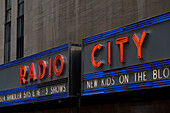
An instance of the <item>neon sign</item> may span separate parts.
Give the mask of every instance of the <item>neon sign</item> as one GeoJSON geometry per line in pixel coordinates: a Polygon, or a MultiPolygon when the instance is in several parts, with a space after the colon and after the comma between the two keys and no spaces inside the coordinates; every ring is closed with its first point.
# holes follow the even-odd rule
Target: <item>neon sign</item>
{"type": "Polygon", "coordinates": [[[82,59],[83,57],[82,66],[82,95],[90,95],[106,93],[140,89],[153,88],[170,86],[169,84],[170,78],[170,63],[169,65],[170,59],[169,47],[170,48],[169,42],[169,38],[167,38],[170,34],[168,30],[170,27],[170,21],[164,21],[164,19],[157,20],[158,16],[150,19],[119,28],[102,33],[83,39],[82,46],[82,59]],[[158,21],[157,24],[152,23],[158,21]]]}
{"type": "MultiPolygon", "coordinates": [[[[37,80],[37,76],[36,72],[37,70],[35,68],[34,63],[31,63],[30,66],[31,67],[23,65],[21,66],[20,67],[20,84],[26,84],[27,81],[32,82],[32,81],[36,81],[37,80]],[[29,69],[27,68],[29,67],[29,69]],[[28,75],[28,79],[27,77],[28,75]]],[[[45,78],[45,77],[47,74],[48,73],[48,77],[51,77],[51,69],[52,71],[51,67],[52,69],[51,63],[51,59],[50,57],[48,62],[43,60],[39,60],[38,62],[38,79],[40,79],[41,81],[41,79],[45,78]],[[47,70],[48,67],[48,71],[47,70]]],[[[64,69],[64,56],[63,56],[60,54],[56,55],[56,56],[53,62],[53,68],[55,75],[60,76],[62,73],[64,69]]]]}
{"type": "MultiPolygon", "coordinates": [[[[144,30],[141,35],[141,36],[139,41],[135,33],[133,34],[132,38],[137,48],[137,58],[139,59],[143,58],[141,56],[141,50],[143,42],[146,36],[146,32],[144,30]]],[[[127,43],[128,42],[128,38],[127,36],[125,37],[119,38],[115,40],[115,44],[118,45],[119,45],[119,56],[120,62],[124,62],[123,60],[124,56],[123,54],[124,46],[123,48],[124,43],[127,43]]],[[[93,66],[93,67],[98,68],[101,66],[102,62],[99,60],[100,61],[95,61],[95,57],[94,55],[97,50],[100,51],[102,49],[102,45],[100,44],[95,44],[92,49],[91,56],[91,62],[93,66]]],[[[111,65],[111,52],[110,43],[112,42],[108,41],[107,44],[107,65],[111,65]]]]}

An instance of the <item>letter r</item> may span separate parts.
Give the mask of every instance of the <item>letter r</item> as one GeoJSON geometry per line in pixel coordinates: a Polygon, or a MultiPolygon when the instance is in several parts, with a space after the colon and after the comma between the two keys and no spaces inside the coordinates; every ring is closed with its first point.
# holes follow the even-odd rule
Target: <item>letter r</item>
{"type": "Polygon", "coordinates": [[[20,84],[26,84],[26,78],[25,80],[26,76],[26,66],[22,65],[24,66],[20,66],[20,84]]]}

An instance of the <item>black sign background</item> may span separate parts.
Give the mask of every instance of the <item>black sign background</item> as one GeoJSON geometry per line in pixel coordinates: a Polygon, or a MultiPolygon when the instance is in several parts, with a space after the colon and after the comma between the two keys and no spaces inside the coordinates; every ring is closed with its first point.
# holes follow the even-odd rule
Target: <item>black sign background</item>
{"type": "Polygon", "coordinates": [[[111,37],[101,40],[91,43],[83,45],[83,61],[82,59],[83,65],[82,73],[83,75],[85,74],[97,72],[110,70],[117,69],[129,66],[141,64],[150,62],[162,60],[170,58],[170,54],[169,50],[170,46],[170,37],[169,39],[170,33],[169,31],[170,27],[170,21],[166,21],[161,23],[135,30],[125,33],[111,37]],[[103,45],[103,47],[100,51],[98,55],[97,60],[100,60],[104,62],[104,64],[99,68],[94,68],[91,63],[91,53],[92,49],[95,44],[99,44],[103,45]],[[142,45],[142,59],[137,59],[137,49],[135,44],[132,38],[132,35],[135,33],[139,39],[143,30],[147,33],[147,34],[142,45]],[[115,39],[123,37],[124,37],[127,36],[128,38],[128,42],[126,43],[124,43],[124,61],[123,63],[119,62],[119,45],[115,45],[115,39]],[[111,66],[107,65],[107,42],[110,41],[111,43],[111,66]]]}
{"type": "Polygon", "coordinates": [[[94,79],[86,80],[83,82],[83,89],[88,89],[104,87],[113,86],[128,84],[138,83],[150,81],[162,80],[166,79],[170,79],[170,67],[164,67],[160,68],[156,68],[142,71],[133,72],[124,74],[108,76],[109,77],[103,77],[94,79]]]}

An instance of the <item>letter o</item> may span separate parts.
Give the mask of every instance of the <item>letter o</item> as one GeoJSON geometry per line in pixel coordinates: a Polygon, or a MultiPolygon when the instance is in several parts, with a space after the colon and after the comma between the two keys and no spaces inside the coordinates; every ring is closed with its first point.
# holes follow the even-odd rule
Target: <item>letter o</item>
{"type": "Polygon", "coordinates": [[[122,84],[123,84],[125,80],[124,81],[124,77],[125,76],[121,75],[119,77],[119,83],[122,84]]]}
{"type": "Polygon", "coordinates": [[[64,65],[64,63],[63,56],[59,54],[55,57],[54,62],[54,73],[58,76],[62,73],[64,65]],[[57,71],[56,63],[59,59],[61,63],[60,65],[60,69],[58,70],[57,71]]]}
{"type": "Polygon", "coordinates": [[[169,68],[164,68],[163,71],[163,76],[166,78],[168,78],[169,74],[169,68]],[[166,74],[165,70],[166,71],[167,69],[167,75],[164,74],[166,74]]]}

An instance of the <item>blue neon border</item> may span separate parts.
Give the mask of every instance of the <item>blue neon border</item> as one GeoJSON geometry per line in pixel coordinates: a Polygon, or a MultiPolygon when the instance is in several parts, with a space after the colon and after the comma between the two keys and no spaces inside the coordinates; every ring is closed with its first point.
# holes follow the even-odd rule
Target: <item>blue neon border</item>
{"type": "Polygon", "coordinates": [[[166,21],[170,19],[170,13],[168,13],[158,16],[145,20],[132,24],[122,27],[112,30],[99,34],[83,39],[83,45],[93,42],[103,39],[113,36],[123,33],[133,30],[148,26],[154,24],[161,22],[166,21]]]}
{"type": "Polygon", "coordinates": [[[123,85],[111,86],[107,87],[97,88],[85,90],[84,89],[82,95],[89,95],[100,94],[107,93],[120,92],[125,91],[136,90],[143,89],[154,88],[165,87],[170,86],[170,79],[166,79],[164,80],[160,80],[145,82],[139,83],[127,84],[123,85]]]}
{"type": "MultiPolygon", "coordinates": [[[[61,98],[65,98],[68,97],[68,92],[66,92],[64,93],[54,94],[45,96],[35,97],[23,99],[16,100],[3,102],[0,102],[0,107],[14,105],[28,103],[43,101],[57,99],[61,98]]],[[[42,52],[29,56],[13,61],[10,62],[5,64],[0,65],[0,69],[7,68],[7,67],[15,65],[28,61],[38,58],[48,55],[68,49],[68,44],[64,44],[66,45],[59,46],[42,52]]],[[[31,85],[17,88],[1,91],[0,92],[0,96],[3,95],[4,95],[20,92],[27,91],[31,90],[38,89],[38,84],[34,84],[36,85],[31,85]]]]}
{"type": "Polygon", "coordinates": [[[67,98],[68,96],[68,92],[63,92],[65,93],[51,94],[53,95],[42,96],[29,98],[16,100],[3,102],[0,103],[0,107],[8,106],[22,104],[30,103],[43,101],[52,100],[63,98],[67,98]]]}
{"type": "MultiPolygon", "coordinates": [[[[170,86],[170,79],[165,79],[161,80],[149,81],[146,82],[136,83],[120,85],[106,87],[90,89],[84,90],[82,91],[82,95],[90,95],[106,93],[115,92],[127,91],[131,90],[144,89],[152,88],[165,87],[170,86]]],[[[170,66],[170,59],[166,60],[165,60],[153,62],[139,65],[131,66],[125,68],[121,70],[110,72],[104,72],[104,71],[88,74],[83,75],[83,80],[95,79],[98,78],[111,76],[123,74],[127,73],[140,71],[145,70],[157,68],[162,67],[166,67],[170,66]]]]}
{"type": "MultiPolygon", "coordinates": [[[[2,102],[0,102],[0,107],[14,105],[29,103],[36,102],[51,100],[58,99],[67,98],[68,96],[68,92],[63,92],[65,93],[61,93],[49,95],[36,97],[22,99],[10,101],[2,102]]],[[[11,94],[20,92],[27,91],[31,90],[38,89],[38,84],[33,85],[27,86],[26,86],[13,89],[5,90],[4,91],[0,91],[0,96],[3,95],[11,94]]]]}
{"type": "Polygon", "coordinates": [[[3,95],[5,95],[15,93],[26,91],[33,90],[38,88],[38,84],[34,84],[36,85],[31,85],[17,88],[6,90],[0,91],[0,96],[3,95]]]}
{"type": "Polygon", "coordinates": [[[11,62],[0,65],[0,69],[1,69],[11,66],[16,65],[20,63],[28,61],[41,57],[51,54],[58,52],[63,50],[68,49],[68,44],[64,44],[66,45],[59,46],[45,51],[38,53],[34,54],[30,56],[25,57],[17,60],[11,61],[11,62]]]}
{"type": "Polygon", "coordinates": [[[98,72],[87,74],[82,75],[82,80],[97,79],[97,78],[106,77],[117,75],[124,74],[132,72],[136,72],[144,70],[152,69],[161,67],[170,66],[170,59],[166,59],[168,60],[157,61],[149,63],[142,64],[133,66],[126,67],[122,69],[116,71],[108,72],[103,72],[105,71],[98,72]]]}

